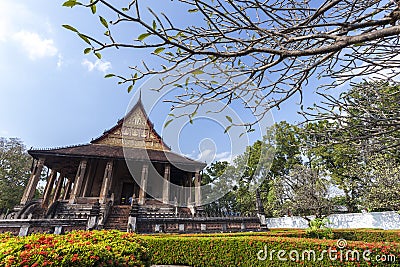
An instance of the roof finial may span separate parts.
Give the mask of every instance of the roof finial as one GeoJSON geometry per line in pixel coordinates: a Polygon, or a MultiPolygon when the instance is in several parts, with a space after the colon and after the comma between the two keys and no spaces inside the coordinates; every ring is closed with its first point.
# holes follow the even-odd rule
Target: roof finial
{"type": "Polygon", "coordinates": [[[138,102],[142,102],[141,98],[142,96],[141,87],[139,90],[139,97],[138,102]]]}

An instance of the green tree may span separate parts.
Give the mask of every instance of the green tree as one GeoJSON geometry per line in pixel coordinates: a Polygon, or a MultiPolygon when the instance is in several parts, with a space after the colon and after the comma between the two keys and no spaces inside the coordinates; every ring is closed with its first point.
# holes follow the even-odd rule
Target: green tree
{"type": "MultiPolygon", "coordinates": [[[[330,179],[333,185],[343,191],[346,209],[350,212],[358,212],[359,210],[360,200],[367,184],[366,180],[356,172],[352,170],[356,168],[360,168],[363,160],[360,150],[356,147],[346,143],[336,143],[327,145],[326,134],[331,129],[332,125],[327,121],[321,121],[314,123],[309,123],[304,127],[303,140],[305,142],[304,146],[307,147],[305,154],[308,159],[308,163],[312,169],[329,173],[330,179]]],[[[340,135],[340,132],[333,132],[334,135],[340,135]]]]}
{"type": "Polygon", "coordinates": [[[318,218],[322,218],[330,214],[332,207],[332,203],[329,197],[329,192],[330,182],[324,174],[308,166],[300,165],[295,165],[290,171],[288,175],[283,176],[278,179],[277,183],[282,191],[280,193],[284,200],[282,207],[283,209],[288,211],[290,214],[302,216],[309,221],[311,221],[305,216],[314,215],[318,218]]]}
{"type": "MultiPolygon", "coordinates": [[[[227,190],[226,194],[221,198],[205,206],[204,208],[207,213],[214,214],[229,214],[236,211],[236,207],[235,192],[236,187],[231,184],[225,184],[232,182],[229,178],[228,180],[223,179],[224,183],[223,189],[225,193],[226,186],[232,188],[232,190],[227,190]]],[[[202,184],[206,185],[210,183],[214,183],[217,179],[223,177],[226,171],[229,167],[229,163],[225,161],[217,161],[208,166],[203,174],[202,179],[202,184]]],[[[222,186],[219,182],[217,185],[222,186]]],[[[215,187],[214,190],[218,190],[215,187]]]]}
{"type": "Polygon", "coordinates": [[[316,105],[307,112],[302,113],[310,121],[314,120],[325,121],[325,132],[316,132],[315,135],[321,136],[321,144],[348,144],[356,147],[364,153],[386,151],[393,153],[398,155],[398,148],[400,145],[400,83],[396,82],[378,81],[373,80],[353,85],[347,92],[342,93],[338,99],[325,95],[325,99],[324,105],[316,105]]]}
{"type": "Polygon", "coordinates": [[[12,208],[19,203],[30,176],[31,158],[27,153],[24,145],[22,141],[16,138],[0,138],[0,209],[4,210],[12,208]]]}
{"type": "Polygon", "coordinates": [[[394,160],[392,156],[387,154],[382,154],[378,155],[369,156],[365,165],[351,170],[359,176],[364,178],[368,182],[361,199],[361,206],[370,211],[385,211],[389,210],[396,211],[400,210],[400,164],[394,160]]]}

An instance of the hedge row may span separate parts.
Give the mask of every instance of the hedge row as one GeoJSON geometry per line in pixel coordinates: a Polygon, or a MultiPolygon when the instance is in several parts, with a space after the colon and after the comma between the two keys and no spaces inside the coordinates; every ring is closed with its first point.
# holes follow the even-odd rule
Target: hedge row
{"type": "Polygon", "coordinates": [[[160,236],[137,236],[133,239],[147,248],[152,258],[152,264],[171,264],[195,266],[201,267],[238,266],[246,267],[271,266],[368,266],[380,264],[382,259],[393,266],[393,260],[400,259],[400,244],[379,242],[373,243],[359,242],[349,242],[343,247],[334,240],[329,240],[250,235],[252,236],[203,236],[199,237],[191,236],[160,236]],[[315,251],[315,259],[313,253],[309,250],[315,251]]]}
{"type": "MultiPolygon", "coordinates": [[[[393,242],[400,243],[400,230],[390,230],[368,229],[333,229],[333,240],[342,239],[350,241],[378,242],[393,242]]],[[[284,237],[307,238],[311,238],[304,229],[272,229],[271,231],[265,232],[250,232],[228,233],[204,234],[180,234],[178,235],[174,234],[170,236],[202,237],[213,237],[246,236],[267,236],[284,237]]]]}
{"type": "Polygon", "coordinates": [[[115,231],[102,232],[96,231],[80,231],[69,233],[65,235],[39,234],[32,235],[25,237],[13,237],[10,235],[0,235],[0,266],[10,267],[19,266],[29,266],[33,267],[40,266],[77,266],[81,267],[90,266],[150,266],[150,258],[146,248],[131,240],[122,238],[124,233],[115,231]]]}

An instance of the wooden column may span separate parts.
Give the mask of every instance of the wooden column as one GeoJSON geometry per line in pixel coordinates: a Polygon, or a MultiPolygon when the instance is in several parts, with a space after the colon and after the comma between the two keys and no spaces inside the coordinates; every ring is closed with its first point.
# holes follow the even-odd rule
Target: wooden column
{"type": "Polygon", "coordinates": [[[60,172],[60,173],[57,183],[54,195],[53,196],[53,201],[52,201],[53,203],[59,199],[62,187],[64,180],[64,176],[65,176],[64,172],[60,172]]]}
{"type": "Polygon", "coordinates": [[[197,206],[201,206],[201,176],[199,171],[197,170],[195,173],[195,205],[197,206]]]}
{"type": "Polygon", "coordinates": [[[165,164],[164,167],[164,173],[163,190],[163,199],[162,197],[163,203],[168,203],[170,199],[169,200],[170,184],[170,164],[165,164]]]}
{"type": "Polygon", "coordinates": [[[139,194],[139,199],[138,204],[143,205],[145,202],[147,185],[148,171],[148,164],[143,164],[141,178],[141,182],[139,194]]]}
{"type": "Polygon", "coordinates": [[[190,171],[188,174],[187,172],[187,178],[188,190],[188,194],[186,202],[187,201],[188,201],[187,205],[189,206],[192,202],[192,179],[193,175],[190,171]]]}
{"type": "Polygon", "coordinates": [[[39,181],[43,167],[45,159],[41,158],[37,161],[37,162],[33,170],[29,180],[26,188],[20,202],[21,205],[25,205],[27,202],[33,199],[37,185],[39,181]]]}
{"type": "Polygon", "coordinates": [[[88,172],[86,176],[86,178],[84,182],[85,185],[84,186],[82,194],[82,197],[87,197],[88,195],[88,191],[90,186],[92,182],[93,170],[96,168],[94,168],[97,163],[97,161],[95,165],[95,161],[91,160],[89,164],[89,167],[88,172]]]}
{"type": "Polygon", "coordinates": [[[67,200],[68,199],[71,192],[72,183],[72,179],[68,179],[68,180],[64,188],[63,196],[63,200],[67,200]]]}
{"type": "Polygon", "coordinates": [[[106,203],[108,193],[110,189],[112,177],[113,163],[113,161],[111,160],[109,161],[108,161],[106,166],[101,189],[100,194],[100,198],[99,202],[103,204],[106,203]]]}
{"type": "Polygon", "coordinates": [[[87,160],[85,159],[83,160],[81,160],[80,165],[79,165],[75,179],[73,190],[71,195],[70,198],[69,202],[72,204],[72,203],[76,203],[76,197],[78,197],[80,192],[81,192],[83,179],[84,178],[87,164],[87,160]]]}
{"type": "Polygon", "coordinates": [[[42,205],[43,207],[47,207],[47,206],[49,202],[51,193],[53,189],[55,180],[57,176],[57,171],[53,170],[52,170],[48,179],[47,182],[43,196],[43,200],[42,205]]]}

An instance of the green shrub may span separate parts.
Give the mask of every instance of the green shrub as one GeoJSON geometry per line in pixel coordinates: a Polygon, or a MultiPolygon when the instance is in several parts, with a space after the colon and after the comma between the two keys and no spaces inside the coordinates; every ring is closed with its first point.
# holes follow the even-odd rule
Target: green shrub
{"type": "Polygon", "coordinates": [[[123,233],[115,231],[103,232],[95,231],[91,232],[87,231],[79,231],[69,233],[65,235],[37,234],[24,237],[6,237],[4,242],[0,244],[0,266],[4,266],[8,267],[15,266],[84,266],[149,266],[150,262],[146,249],[137,243],[122,238],[123,233]]]}
{"type": "Polygon", "coordinates": [[[306,229],[306,237],[317,238],[332,239],[334,235],[331,228],[327,227],[327,224],[329,224],[329,219],[325,218],[324,219],[320,218],[315,218],[309,222],[309,228],[306,229]]]}

